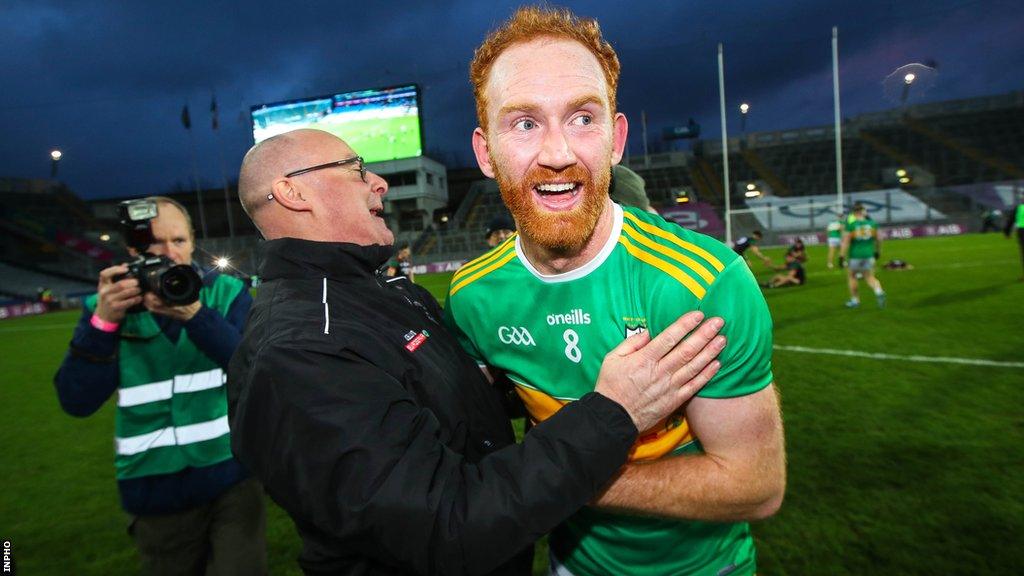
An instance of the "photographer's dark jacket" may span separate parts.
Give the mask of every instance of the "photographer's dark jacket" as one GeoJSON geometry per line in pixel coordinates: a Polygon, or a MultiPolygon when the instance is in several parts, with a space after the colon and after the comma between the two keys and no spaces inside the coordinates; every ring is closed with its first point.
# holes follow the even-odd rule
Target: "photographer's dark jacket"
{"type": "Polygon", "coordinates": [[[241,326],[252,303],[247,291],[239,280],[214,273],[207,277],[199,296],[203,306],[193,319],[184,323],[147,312],[128,314],[117,333],[105,333],[92,327],[89,320],[95,308],[96,296],[87,297],[82,316],[55,382],[62,407],[72,415],[86,416],[95,412],[116,390],[115,462],[123,508],[137,515],[163,514],[188,509],[212,500],[247,476],[231,455],[223,372],[240,337],[241,326]]]}
{"type": "Polygon", "coordinates": [[[402,278],[387,279],[377,271],[390,252],[386,247],[281,239],[263,243],[262,283],[241,344],[229,369],[229,399],[234,453],[264,484],[271,497],[291,515],[305,544],[300,563],[307,574],[434,574],[529,573],[530,566],[508,561],[591,499],[624,462],[637,431],[622,406],[592,392],[533,429],[521,444],[516,444],[498,392],[483,378],[480,370],[439,322],[442,312],[428,292],[402,278]]]}

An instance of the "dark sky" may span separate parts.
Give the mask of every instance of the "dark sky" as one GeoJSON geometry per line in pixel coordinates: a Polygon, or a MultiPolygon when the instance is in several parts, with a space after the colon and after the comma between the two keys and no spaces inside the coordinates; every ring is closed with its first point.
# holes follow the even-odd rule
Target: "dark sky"
{"type": "MultiPolygon", "coordinates": [[[[422,85],[426,151],[451,167],[471,165],[470,136],[476,120],[466,71],[475,45],[520,2],[458,1],[299,2],[151,2],[7,1],[0,3],[0,177],[48,177],[50,149],[64,150],[59,177],[83,198],[135,196],[191,187],[190,138],[194,140],[196,165],[204,186],[219,187],[225,174],[234,180],[241,157],[252,142],[248,108],[259,103],[411,82],[422,85]],[[210,99],[215,92],[220,110],[220,131],[210,130],[210,99]],[[193,128],[190,134],[179,122],[183,104],[190,104],[193,128]]],[[[727,101],[731,134],[739,131],[738,103],[751,102],[748,131],[820,125],[832,122],[831,26],[839,25],[843,116],[894,107],[885,97],[883,78],[906,63],[935,61],[939,75],[928,93],[911,93],[911,102],[941,100],[1024,90],[1024,3],[1010,0],[846,1],[829,0],[601,2],[564,2],[581,15],[597,17],[623,64],[618,105],[631,121],[630,147],[634,155],[642,149],[640,115],[645,110],[652,139],[666,126],[684,124],[690,116],[702,124],[705,138],[719,136],[716,45],[725,43],[727,101]]]]}

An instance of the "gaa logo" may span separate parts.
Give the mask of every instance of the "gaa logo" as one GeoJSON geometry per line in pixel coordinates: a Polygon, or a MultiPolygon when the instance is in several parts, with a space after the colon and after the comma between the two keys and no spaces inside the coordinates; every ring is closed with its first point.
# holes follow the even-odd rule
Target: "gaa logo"
{"type": "Polygon", "coordinates": [[[536,346],[535,342],[532,336],[525,327],[515,327],[501,326],[498,330],[498,335],[501,342],[505,344],[521,345],[526,346],[536,346]]]}

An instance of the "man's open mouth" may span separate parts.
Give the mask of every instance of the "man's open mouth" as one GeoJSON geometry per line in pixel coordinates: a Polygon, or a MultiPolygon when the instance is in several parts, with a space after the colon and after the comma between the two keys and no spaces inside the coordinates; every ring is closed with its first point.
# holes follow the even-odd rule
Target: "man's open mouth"
{"type": "Polygon", "coordinates": [[[546,183],[538,184],[533,187],[538,202],[547,209],[556,211],[570,209],[574,207],[579,200],[579,194],[582,189],[582,184],[578,182],[559,182],[555,183],[546,183]]]}

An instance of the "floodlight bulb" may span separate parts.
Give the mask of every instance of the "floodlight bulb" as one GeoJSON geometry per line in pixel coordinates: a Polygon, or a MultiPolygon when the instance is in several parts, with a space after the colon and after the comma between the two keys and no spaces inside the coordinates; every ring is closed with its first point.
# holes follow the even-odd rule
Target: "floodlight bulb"
{"type": "Polygon", "coordinates": [[[756,185],[753,183],[749,183],[746,185],[746,189],[749,191],[755,190],[756,189],[756,185]]]}
{"type": "Polygon", "coordinates": [[[61,159],[63,154],[60,150],[54,150],[50,153],[52,160],[57,161],[61,159]]]}
{"type": "Polygon", "coordinates": [[[899,169],[895,172],[897,176],[902,178],[907,176],[907,171],[904,169],[899,169]]]}
{"type": "Polygon", "coordinates": [[[229,259],[225,257],[221,257],[215,260],[216,266],[221,269],[227,268],[230,264],[229,259]]]}
{"type": "Polygon", "coordinates": [[[99,236],[99,239],[104,242],[108,242],[111,238],[109,234],[104,233],[99,236]]]}
{"type": "Polygon", "coordinates": [[[901,177],[899,180],[900,183],[905,184],[909,183],[912,180],[908,177],[901,177]]]}
{"type": "Polygon", "coordinates": [[[910,84],[916,79],[916,75],[912,73],[909,73],[905,75],[904,79],[905,83],[909,85],[910,84]]]}
{"type": "Polygon", "coordinates": [[[746,103],[742,103],[740,106],[740,110],[742,114],[744,114],[748,113],[750,106],[750,105],[746,103]]]}

